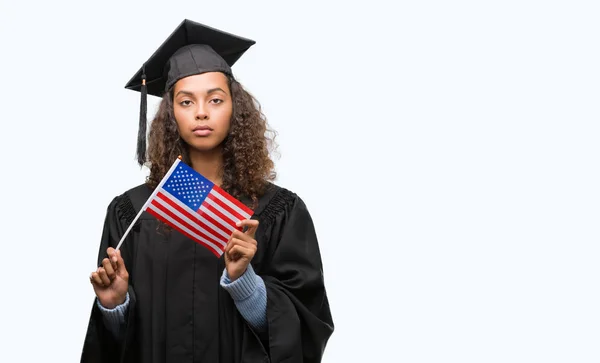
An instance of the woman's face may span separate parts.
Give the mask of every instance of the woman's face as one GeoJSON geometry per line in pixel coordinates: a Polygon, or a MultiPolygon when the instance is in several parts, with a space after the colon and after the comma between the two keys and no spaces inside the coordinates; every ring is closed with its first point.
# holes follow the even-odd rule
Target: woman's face
{"type": "Polygon", "coordinates": [[[232,112],[232,100],[226,76],[220,72],[210,72],[183,78],[175,83],[174,90],[174,113],[180,135],[187,144],[198,151],[207,151],[212,150],[220,145],[228,134],[232,112]]]}

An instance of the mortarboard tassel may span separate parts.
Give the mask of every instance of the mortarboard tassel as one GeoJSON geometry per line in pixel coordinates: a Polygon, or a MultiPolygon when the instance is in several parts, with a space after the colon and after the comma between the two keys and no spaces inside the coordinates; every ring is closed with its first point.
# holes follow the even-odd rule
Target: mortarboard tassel
{"type": "Polygon", "coordinates": [[[143,167],[146,157],[146,139],[147,117],[147,91],[145,69],[145,65],[142,69],[141,101],[140,104],[140,114],[138,134],[137,149],[137,160],[139,165],[143,167]]]}

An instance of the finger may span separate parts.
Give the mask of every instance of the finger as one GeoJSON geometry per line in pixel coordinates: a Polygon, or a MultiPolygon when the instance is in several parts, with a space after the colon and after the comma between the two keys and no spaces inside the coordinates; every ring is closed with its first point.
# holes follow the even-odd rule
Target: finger
{"type": "Polygon", "coordinates": [[[233,240],[235,238],[239,239],[243,239],[245,235],[242,231],[234,230],[231,235],[230,240],[233,240]]]}
{"type": "Polygon", "coordinates": [[[105,258],[102,262],[102,264],[105,270],[107,275],[111,281],[114,279],[115,275],[115,271],[113,268],[111,261],[107,258],[105,258]]]}
{"type": "Polygon", "coordinates": [[[115,256],[116,260],[117,272],[118,273],[120,274],[128,272],[127,271],[124,260],[123,259],[121,254],[121,250],[117,250],[115,256]]]}
{"type": "Polygon", "coordinates": [[[233,234],[237,233],[236,232],[240,233],[237,231],[234,230],[234,231],[232,235],[230,235],[229,239],[225,247],[224,252],[225,252],[229,251],[232,246],[232,239],[234,238],[233,234]]]}
{"type": "Polygon", "coordinates": [[[98,273],[99,272],[93,272],[91,276],[91,281],[95,284],[102,287],[104,286],[104,284],[101,279],[98,273]]]}
{"type": "Polygon", "coordinates": [[[254,236],[238,231],[234,231],[232,235],[232,238],[236,238],[249,243],[253,244],[257,244],[256,240],[252,237],[254,236]]]}
{"type": "Polygon", "coordinates": [[[116,251],[113,247],[109,247],[107,250],[107,254],[110,261],[114,270],[116,271],[118,267],[117,263],[117,259],[118,260],[116,251]]]}
{"type": "Polygon", "coordinates": [[[102,282],[103,282],[104,286],[109,286],[111,282],[111,281],[108,276],[105,269],[102,267],[98,269],[98,275],[99,275],[102,282]]]}
{"type": "Polygon", "coordinates": [[[259,221],[258,220],[250,219],[246,219],[238,222],[236,225],[243,228],[247,226],[245,233],[253,238],[259,225],[259,221]]]}
{"type": "Polygon", "coordinates": [[[243,230],[243,228],[248,226],[249,221],[253,221],[255,220],[247,219],[244,219],[237,221],[236,224],[237,227],[241,227],[238,229],[243,230]]]}
{"type": "Polygon", "coordinates": [[[237,239],[233,239],[231,247],[228,252],[230,257],[234,257],[234,259],[238,259],[233,256],[239,256],[233,251],[238,251],[238,253],[242,253],[241,257],[242,256],[246,257],[251,260],[255,254],[257,249],[255,245],[237,239]]]}
{"type": "Polygon", "coordinates": [[[252,248],[256,246],[256,243],[237,238],[232,238],[231,247],[238,245],[241,246],[245,248],[252,248]]]}
{"type": "Polygon", "coordinates": [[[232,260],[237,260],[241,258],[245,257],[250,260],[252,256],[253,258],[253,253],[250,248],[245,247],[238,245],[234,245],[231,249],[228,254],[232,260]]]}

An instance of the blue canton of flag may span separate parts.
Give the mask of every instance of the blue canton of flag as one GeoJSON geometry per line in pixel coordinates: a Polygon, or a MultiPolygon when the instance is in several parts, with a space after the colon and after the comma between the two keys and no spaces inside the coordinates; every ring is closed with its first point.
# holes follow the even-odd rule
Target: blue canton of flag
{"type": "Polygon", "coordinates": [[[166,181],[163,187],[166,190],[184,204],[193,210],[198,210],[213,187],[214,184],[200,174],[184,163],[179,163],[176,169],[166,181]]]}

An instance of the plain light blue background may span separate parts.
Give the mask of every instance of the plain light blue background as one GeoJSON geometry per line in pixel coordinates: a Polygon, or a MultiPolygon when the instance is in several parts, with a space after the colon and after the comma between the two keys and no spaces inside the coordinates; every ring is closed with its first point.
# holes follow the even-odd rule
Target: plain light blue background
{"type": "MultiPolygon", "coordinates": [[[[270,122],[279,134],[278,183],[298,193],[307,203],[317,227],[336,330],[326,350],[324,362],[598,362],[600,358],[599,240],[600,196],[598,101],[600,95],[599,8],[594,1],[318,1],[288,2],[128,1],[95,3],[68,1],[0,2],[1,80],[2,251],[1,353],[9,362],[78,361],[94,295],[87,277],[94,269],[105,209],[112,197],[142,182],[147,171],[137,168],[134,159],[140,95],[122,87],[176,26],[185,17],[258,41],[233,68],[240,81],[259,99],[270,122]]],[[[158,99],[151,99],[149,113],[155,112],[158,99]]]]}

